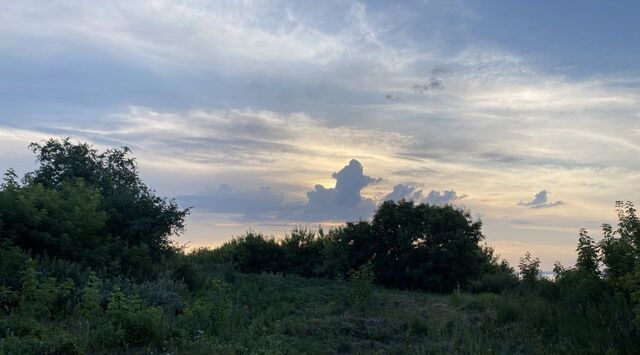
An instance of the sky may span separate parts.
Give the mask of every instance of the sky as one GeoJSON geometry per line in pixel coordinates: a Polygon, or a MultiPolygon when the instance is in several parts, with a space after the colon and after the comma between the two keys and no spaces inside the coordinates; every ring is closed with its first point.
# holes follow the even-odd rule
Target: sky
{"type": "Polygon", "coordinates": [[[217,246],[251,228],[278,237],[295,225],[331,227],[347,221],[370,218],[381,201],[402,198],[434,204],[452,204],[469,210],[482,221],[486,242],[514,266],[526,250],[542,259],[542,269],[551,269],[555,260],[572,265],[579,228],[585,227],[598,239],[600,223],[615,223],[615,200],[640,201],[640,3],[633,1],[377,1],[104,1],[0,1],[0,169],[14,168],[22,174],[36,166],[27,143],[58,136],[92,143],[99,148],[129,146],[137,158],[141,177],[160,194],[192,208],[185,233],[176,240],[191,247],[217,246]]]}

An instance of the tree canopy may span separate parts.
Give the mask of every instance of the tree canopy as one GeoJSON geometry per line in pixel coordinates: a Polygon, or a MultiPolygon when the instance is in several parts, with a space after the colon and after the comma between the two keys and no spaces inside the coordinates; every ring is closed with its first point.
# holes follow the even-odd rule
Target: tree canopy
{"type": "Polygon", "coordinates": [[[176,248],[170,237],[184,231],[184,219],[190,210],[180,208],[174,201],[161,198],[140,179],[136,166],[136,162],[128,148],[108,149],[101,153],[86,143],[74,143],[68,139],[51,139],[41,143],[33,143],[29,146],[35,154],[39,165],[36,170],[27,174],[20,182],[12,170],[7,172],[0,191],[0,238],[35,254],[44,254],[81,262],[96,268],[102,268],[117,272],[145,274],[150,271],[154,262],[172,254],[176,248]]]}

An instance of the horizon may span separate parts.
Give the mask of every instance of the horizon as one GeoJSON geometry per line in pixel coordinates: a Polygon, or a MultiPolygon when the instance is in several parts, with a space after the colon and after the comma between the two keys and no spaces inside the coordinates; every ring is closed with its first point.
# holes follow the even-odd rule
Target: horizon
{"type": "Polygon", "coordinates": [[[467,1],[359,2],[186,2],[78,4],[58,0],[42,4],[27,2],[0,4],[0,169],[15,168],[21,175],[36,166],[27,144],[52,137],[67,137],[103,148],[129,146],[137,159],[142,179],[162,196],[177,199],[181,206],[194,206],[185,234],[176,240],[194,246],[217,246],[250,229],[281,237],[292,225],[329,226],[372,216],[375,206],[386,199],[407,199],[434,204],[448,203],[468,209],[482,221],[485,241],[513,266],[527,250],[541,258],[543,270],[551,270],[554,260],[573,265],[579,228],[587,228],[597,241],[602,223],[616,224],[615,200],[638,201],[639,164],[640,110],[640,46],[635,45],[640,26],[632,14],[640,9],[636,2],[560,4],[549,1],[523,3],[467,1]]]}

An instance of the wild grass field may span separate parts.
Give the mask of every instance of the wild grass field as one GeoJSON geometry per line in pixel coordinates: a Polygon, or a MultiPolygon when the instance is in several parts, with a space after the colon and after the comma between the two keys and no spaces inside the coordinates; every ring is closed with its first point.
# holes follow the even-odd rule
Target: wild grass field
{"type": "MultiPolygon", "coordinates": [[[[32,262],[18,272],[25,287],[18,295],[3,289],[3,305],[11,304],[13,311],[0,317],[2,336],[0,351],[7,354],[127,353],[132,354],[432,354],[546,354],[569,353],[617,354],[634,353],[633,325],[621,316],[616,322],[612,307],[592,305],[577,309],[555,299],[556,295],[543,293],[553,292],[551,283],[531,291],[506,294],[454,292],[448,295],[386,289],[374,286],[367,279],[329,280],[267,274],[240,274],[220,264],[197,264],[199,280],[192,280],[192,290],[183,282],[164,277],[152,282],[134,283],[122,279],[100,281],[95,276],[82,273],[71,275],[67,264],[49,261],[39,263],[41,270],[34,273],[32,262]],[[59,279],[62,274],[80,282],[86,277],[85,284],[76,288],[70,284],[42,278],[43,274],[59,279]],[[29,278],[38,275],[39,282],[29,278]]],[[[21,256],[5,254],[3,261],[15,259],[21,256]]]]}

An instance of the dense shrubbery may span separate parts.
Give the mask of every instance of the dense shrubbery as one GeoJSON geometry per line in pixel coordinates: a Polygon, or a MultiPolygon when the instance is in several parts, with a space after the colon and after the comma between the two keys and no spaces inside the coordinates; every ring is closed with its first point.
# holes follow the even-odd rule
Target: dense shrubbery
{"type": "Polygon", "coordinates": [[[434,206],[404,201],[397,202],[387,201],[380,206],[371,222],[365,221],[350,223],[325,233],[321,230],[317,233],[301,228],[296,228],[280,242],[255,232],[249,232],[212,251],[212,257],[234,263],[239,271],[256,273],[265,272],[276,272],[291,273],[309,277],[336,277],[358,269],[363,265],[371,262],[375,283],[390,287],[429,290],[443,292],[450,291],[457,287],[465,287],[482,276],[509,272],[508,266],[497,263],[490,249],[484,248],[479,244],[483,239],[480,222],[472,220],[468,212],[449,206],[434,206]]]}
{"type": "Polygon", "coordinates": [[[139,178],[127,150],[109,150],[100,154],[85,144],[51,140],[41,145],[32,145],[41,167],[21,180],[10,170],[0,188],[0,353],[16,354],[133,353],[379,353],[635,353],[640,345],[640,222],[632,203],[618,203],[619,226],[603,225],[603,238],[596,243],[584,229],[579,232],[576,266],[567,268],[556,263],[554,280],[542,277],[539,260],[528,253],[519,262],[518,273],[505,262],[500,262],[490,247],[482,245],[481,223],[473,220],[468,212],[449,206],[431,206],[403,201],[382,203],[372,221],[353,222],[324,232],[297,227],[279,241],[251,231],[213,250],[200,249],[186,254],[174,246],[169,236],[181,231],[187,210],[156,196],[139,178]],[[396,288],[451,292],[450,296],[378,289],[374,284],[396,288]]]}

